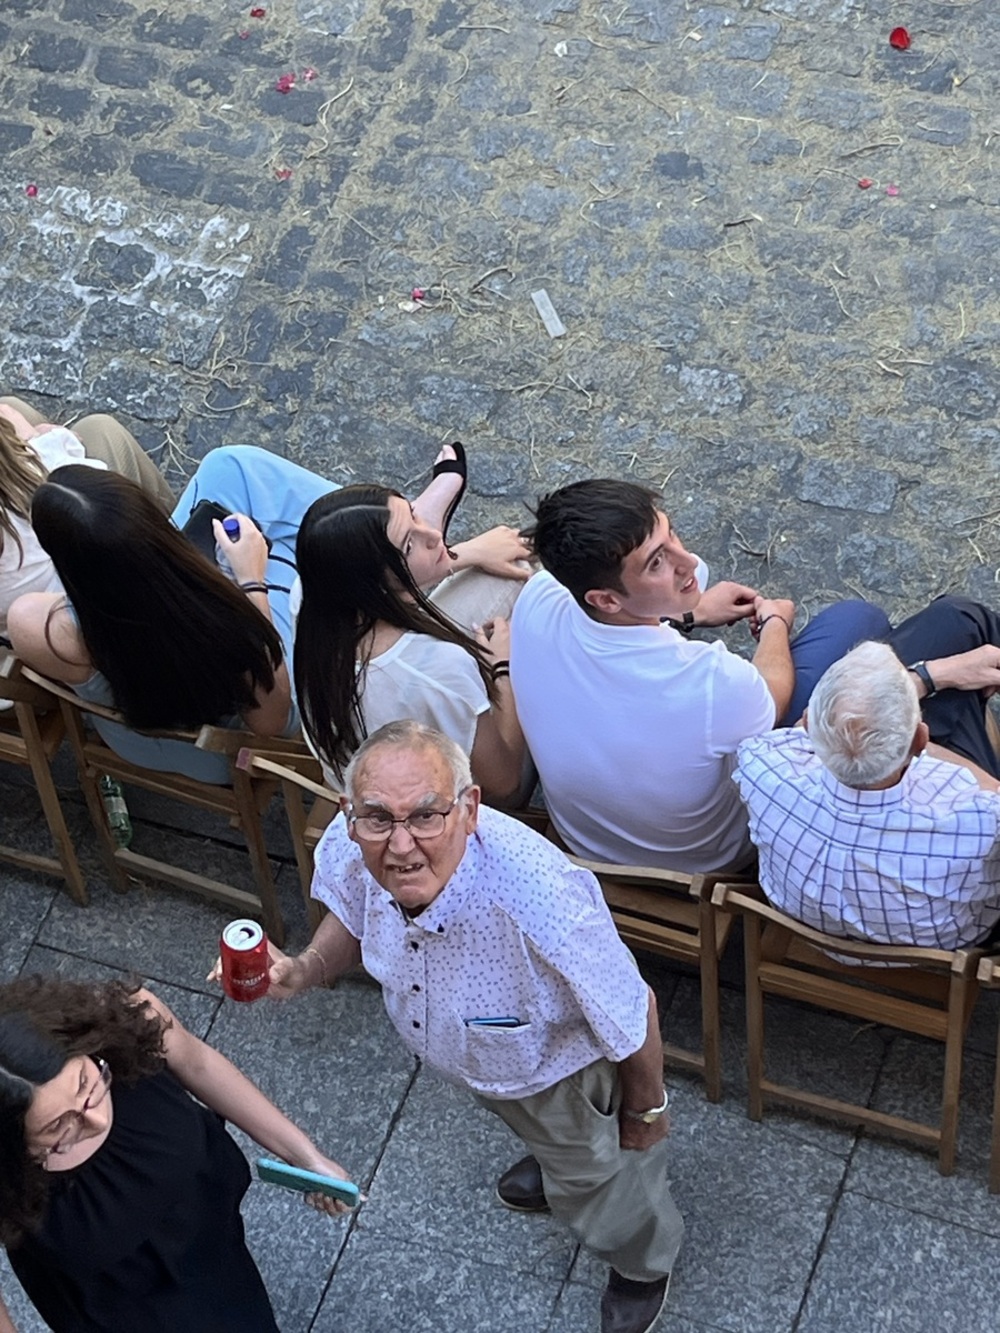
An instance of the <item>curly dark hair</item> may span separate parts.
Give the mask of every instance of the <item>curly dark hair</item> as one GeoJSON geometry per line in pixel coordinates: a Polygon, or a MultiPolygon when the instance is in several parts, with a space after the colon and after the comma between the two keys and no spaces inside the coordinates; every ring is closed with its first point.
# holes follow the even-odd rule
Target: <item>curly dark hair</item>
{"type": "Polygon", "coordinates": [[[28,1152],[24,1121],[37,1087],[56,1077],[72,1057],[100,1055],[107,1063],[115,1079],[131,1084],[163,1067],[163,1026],[145,1003],[136,1003],[133,997],[141,986],[137,979],[104,983],[80,983],[35,975],[0,986],[0,1245],[12,1245],[42,1220],[50,1181],[48,1174],[28,1152]]]}

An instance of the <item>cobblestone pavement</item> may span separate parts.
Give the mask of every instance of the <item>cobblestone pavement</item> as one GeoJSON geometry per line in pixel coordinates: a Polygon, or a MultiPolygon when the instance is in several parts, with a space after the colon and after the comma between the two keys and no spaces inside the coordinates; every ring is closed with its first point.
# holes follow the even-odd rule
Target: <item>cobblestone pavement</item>
{"type": "MultiPolygon", "coordinates": [[[[177,483],[217,443],[261,443],[334,478],[417,484],[441,441],[463,437],[473,453],[464,527],[520,519],[537,493],[582,475],[628,475],[658,487],[682,532],[715,571],[800,600],[808,613],[832,598],[863,592],[898,614],[949,588],[997,602],[1000,343],[995,7],[990,0],[730,0],[716,4],[614,0],[275,0],[260,19],[234,0],[148,8],[122,0],[3,0],[0,4],[0,290],[4,313],[0,389],[31,398],[54,420],[94,409],[121,415],[177,483]],[[530,297],[545,288],[567,332],[550,339],[530,297]],[[912,46],[895,51],[887,35],[903,22],[912,46]]],[[[318,997],[298,1016],[230,1013],[199,981],[219,914],[165,890],[113,904],[92,861],[95,906],[82,913],[40,882],[3,874],[0,965],[92,969],[126,961],[159,981],[187,1019],[246,1062],[368,1183],[373,1200],[352,1228],[333,1233],[255,1188],[247,1217],[287,1333],[535,1330],[570,1333],[593,1327],[599,1276],[546,1222],[510,1218],[490,1205],[490,1181],[515,1147],[495,1127],[404,1061],[364,987],[318,997]]],[[[778,1118],[759,1128],[744,1120],[739,1092],[740,1010],[734,993],[728,1013],[730,1092],[718,1109],[682,1083],[676,1116],[677,1192],[692,1229],[664,1327],[679,1333],[921,1333],[945,1321],[974,1333],[994,1333],[1000,1216],[983,1179],[993,1014],[973,1034],[966,1144],[959,1175],[943,1182],[921,1155],[778,1118]]],[[[844,1078],[893,1110],[932,1095],[935,1053],[821,1019],[784,1019],[784,1060],[797,1062],[801,1045],[829,1050],[831,1088],[844,1078]]],[[[16,775],[4,775],[0,830],[30,831],[36,810],[16,775]]],[[[196,865],[235,854],[193,825],[171,835],[196,865]]],[[[669,1026],[691,1022],[691,983],[658,976],[669,1026]]],[[[138,831],[155,839],[175,817],[137,804],[138,831]]]]}

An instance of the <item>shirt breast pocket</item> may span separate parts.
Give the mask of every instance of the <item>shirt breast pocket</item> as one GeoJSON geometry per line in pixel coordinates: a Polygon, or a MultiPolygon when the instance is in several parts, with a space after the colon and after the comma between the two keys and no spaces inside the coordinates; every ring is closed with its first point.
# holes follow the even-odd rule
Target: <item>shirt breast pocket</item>
{"type": "Polygon", "coordinates": [[[539,1047],[540,1030],[528,1021],[517,1027],[478,1025],[468,1026],[464,1019],[456,1016],[460,1027],[461,1072],[477,1087],[508,1090],[532,1083],[536,1076],[541,1054],[539,1047]]]}

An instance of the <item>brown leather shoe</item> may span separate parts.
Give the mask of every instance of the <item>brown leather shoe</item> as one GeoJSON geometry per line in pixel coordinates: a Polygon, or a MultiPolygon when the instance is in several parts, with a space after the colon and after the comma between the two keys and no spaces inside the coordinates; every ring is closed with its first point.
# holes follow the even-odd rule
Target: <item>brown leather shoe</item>
{"type": "Polygon", "coordinates": [[[497,1196],[505,1206],[515,1211],[537,1213],[548,1213],[550,1209],[545,1196],[540,1166],[535,1158],[529,1155],[515,1164],[502,1175],[497,1186],[497,1196]]]}
{"type": "Polygon", "coordinates": [[[665,1306],[670,1282],[670,1274],[651,1282],[643,1282],[627,1279],[611,1268],[607,1286],[601,1300],[601,1333],[650,1333],[656,1323],[665,1306]]]}

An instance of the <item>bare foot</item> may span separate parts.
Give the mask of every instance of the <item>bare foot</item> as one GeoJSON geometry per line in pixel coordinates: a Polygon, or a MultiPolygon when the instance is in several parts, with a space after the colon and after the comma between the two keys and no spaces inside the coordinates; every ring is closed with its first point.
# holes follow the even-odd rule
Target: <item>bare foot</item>
{"type": "MultiPolygon", "coordinates": [[[[446,512],[461,488],[462,478],[458,473],[446,472],[433,479],[423,491],[413,500],[413,510],[415,514],[436,529],[441,530],[446,512]]],[[[458,457],[453,447],[447,444],[442,447],[434,461],[454,460],[458,457]]]]}

